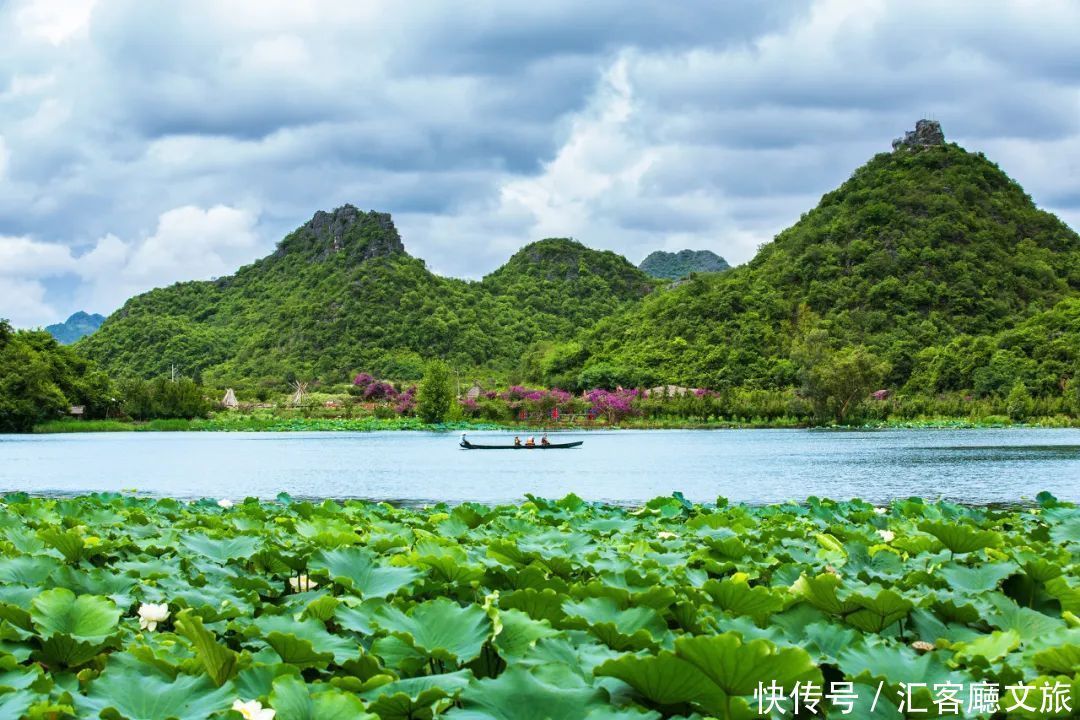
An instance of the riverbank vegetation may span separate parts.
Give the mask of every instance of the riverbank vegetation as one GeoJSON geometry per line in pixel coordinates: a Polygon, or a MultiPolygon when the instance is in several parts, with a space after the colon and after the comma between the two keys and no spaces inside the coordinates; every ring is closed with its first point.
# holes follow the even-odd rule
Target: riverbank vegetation
{"type": "Polygon", "coordinates": [[[938,717],[955,701],[968,717],[1067,718],[1080,702],[1080,586],[1080,509],[1042,494],[1037,504],[1007,508],[976,508],[911,499],[880,508],[858,500],[769,506],[694,505],[675,495],[632,510],[589,503],[573,496],[493,508],[474,504],[413,509],[357,501],[155,500],[123,494],[49,500],[20,494],[4,496],[0,516],[0,607],[0,713],[9,718],[119,717],[149,720],[257,717],[256,710],[274,710],[275,720],[443,718],[450,720],[753,718],[761,704],[777,717],[814,702],[819,717],[900,717],[899,706],[938,717]]]}
{"type": "MultiPolygon", "coordinates": [[[[487,390],[474,386],[463,391],[453,389],[459,384],[445,365],[435,364],[419,386],[378,379],[367,373],[357,374],[349,385],[312,390],[299,399],[283,395],[268,404],[240,394],[235,408],[211,403],[191,380],[125,383],[107,418],[45,420],[36,425],[36,432],[150,431],[330,431],[503,429],[507,430],[635,428],[639,429],[809,427],[951,428],[1026,425],[1046,427],[1077,427],[1080,422],[1073,405],[1063,398],[1034,398],[1020,391],[1004,397],[977,398],[953,393],[931,399],[879,393],[864,397],[845,396],[846,407],[838,422],[832,410],[832,395],[816,401],[797,390],[718,391],[674,387],[605,390],[599,387],[580,394],[518,385],[487,390]],[[161,411],[167,401],[190,411],[177,417],[161,411]]],[[[825,386],[834,379],[822,376],[815,381],[825,386]]],[[[838,387],[850,393],[850,385],[840,383],[838,387]]]]}

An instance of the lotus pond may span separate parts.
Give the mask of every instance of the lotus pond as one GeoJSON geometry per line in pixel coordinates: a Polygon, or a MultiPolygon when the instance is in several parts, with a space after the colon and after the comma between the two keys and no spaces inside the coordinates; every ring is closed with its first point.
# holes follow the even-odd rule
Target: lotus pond
{"type": "Polygon", "coordinates": [[[911,499],[880,508],[861,501],[756,506],[691,504],[679,496],[655,499],[637,510],[588,503],[572,495],[556,502],[532,497],[517,506],[458,505],[408,509],[358,501],[186,502],[111,494],[62,499],[6,495],[0,516],[0,717],[170,719],[379,720],[639,720],[665,718],[841,717],[1073,717],[1080,693],[1080,508],[1043,494],[1033,507],[977,508],[911,499]]]}

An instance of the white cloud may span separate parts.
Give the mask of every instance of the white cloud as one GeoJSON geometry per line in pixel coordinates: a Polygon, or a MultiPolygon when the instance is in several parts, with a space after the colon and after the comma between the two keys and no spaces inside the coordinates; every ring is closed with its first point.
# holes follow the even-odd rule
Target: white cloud
{"type": "Polygon", "coordinates": [[[69,247],[60,244],[40,242],[24,236],[0,236],[0,276],[31,278],[40,278],[59,275],[71,272],[74,262],[69,247]]]}
{"type": "Polygon", "coordinates": [[[0,275],[0,317],[8,320],[16,327],[35,327],[53,322],[58,314],[45,299],[46,290],[43,284],[38,281],[0,275]]]}
{"type": "Polygon", "coordinates": [[[7,173],[7,170],[10,159],[10,153],[3,135],[0,135],[0,182],[3,182],[7,173]]]}
{"type": "Polygon", "coordinates": [[[81,305],[110,313],[134,294],[180,281],[199,280],[232,273],[240,265],[251,261],[260,254],[259,238],[255,228],[256,215],[248,210],[218,205],[207,209],[191,206],[175,208],[162,214],[153,233],[145,238],[125,242],[111,233],[100,238],[92,249],[78,258],[76,269],[85,283],[77,295],[81,305]]]}
{"type": "Polygon", "coordinates": [[[54,45],[59,45],[84,32],[87,28],[96,0],[29,0],[22,3],[16,13],[16,21],[20,28],[31,36],[42,39],[54,45]]]}

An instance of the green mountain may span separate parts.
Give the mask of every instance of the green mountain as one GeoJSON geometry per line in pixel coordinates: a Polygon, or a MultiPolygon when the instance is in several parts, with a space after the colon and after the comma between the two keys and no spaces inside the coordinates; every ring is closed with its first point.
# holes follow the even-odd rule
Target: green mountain
{"type": "Polygon", "coordinates": [[[104,321],[105,317],[99,314],[89,314],[82,311],[78,311],[70,316],[65,322],[46,326],[45,330],[53,336],[60,344],[71,344],[83,337],[96,331],[104,321]]]}
{"type": "MultiPolygon", "coordinates": [[[[1075,297],[1080,289],[1080,237],[1057,218],[1036,208],[1020,186],[981,154],[967,152],[956,145],[899,143],[895,152],[879,154],[757,254],[751,262],[721,274],[696,276],[675,288],[654,293],[636,307],[603,321],[571,345],[554,348],[542,364],[553,369],[549,381],[589,375],[628,385],[668,382],[715,387],[788,387],[797,383],[799,372],[792,348],[812,331],[822,332],[835,348],[862,346],[890,367],[884,380],[893,388],[928,375],[934,348],[962,338],[980,338],[986,352],[969,360],[989,365],[996,348],[1040,365],[1045,357],[1065,352],[1052,337],[1040,337],[1042,323],[1063,325],[1076,337],[1075,297]]],[[[1041,386],[1067,383],[1067,357],[1039,370],[1041,386]]],[[[953,378],[934,382],[933,386],[975,390],[976,366],[953,378]]],[[[999,391],[1017,373],[1005,370],[999,382],[985,382],[982,390],[999,391]]]]}
{"type": "Polygon", "coordinates": [[[527,245],[510,258],[507,263],[483,279],[482,286],[494,296],[513,299],[517,307],[536,323],[536,337],[568,338],[611,313],[613,304],[629,304],[641,299],[652,290],[652,283],[646,274],[633,266],[622,256],[610,251],[594,251],[571,239],[559,238],[544,240],[527,245]]]}
{"type": "Polygon", "coordinates": [[[115,376],[151,377],[167,373],[172,365],[214,383],[276,383],[293,377],[343,380],[350,370],[362,369],[399,379],[419,376],[423,359],[440,356],[460,368],[484,367],[505,370],[515,367],[525,350],[537,341],[574,334],[641,297],[649,288],[646,276],[617,254],[593,251],[569,240],[544,240],[522,249],[508,264],[478,283],[436,276],[421,261],[408,255],[388,213],[362,212],[347,204],[331,213],[321,212],[281,241],[273,254],[216,281],[181,283],[136,296],[106,320],[98,332],[79,343],[79,348],[115,376]]]}
{"type": "Polygon", "coordinates": [[[731,268],[725,259],[708,250],[701,250],[697,251],[686,249],[674,253],[662,251],[655,251],[648,255],[638,267],[649,276],[664,279],[677,280],[685,277],[692,273],[713,272],[720,272],[731,268]]]}

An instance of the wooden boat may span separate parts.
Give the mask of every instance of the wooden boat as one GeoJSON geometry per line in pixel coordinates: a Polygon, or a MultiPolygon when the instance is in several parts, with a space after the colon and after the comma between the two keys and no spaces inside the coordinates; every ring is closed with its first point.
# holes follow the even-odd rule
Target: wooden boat
{"type": "Polygon", "coordinates": [[[541,449],[560,449],[575,448],[582,445],[584,441],[579,441],[563,443],[550,443],[547,445],[537,444],[530,446],[523,444],[517,446],[513,445],[494,445],[476,444],[464,439],[460,442],[460,446],[464,449],[522,449],[526,450],[541,449]]]}

